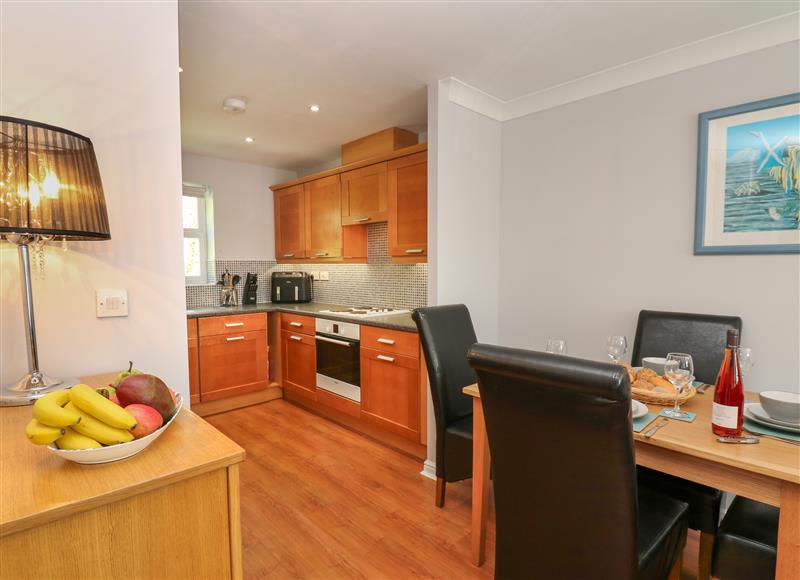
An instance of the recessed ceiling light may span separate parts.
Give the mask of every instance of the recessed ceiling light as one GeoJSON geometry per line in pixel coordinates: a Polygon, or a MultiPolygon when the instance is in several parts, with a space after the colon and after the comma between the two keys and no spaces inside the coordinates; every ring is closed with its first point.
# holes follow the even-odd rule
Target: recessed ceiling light
{"type": "Polygon", "coordinates": [[[319,105],[313,104],[314,105],[310,105],[309,108],[311,112],[319,112],[320,110],[320,109],[319,105]]]}
{"type": "Polygon", "coordinates": [[[254,142],[254,138],[249,136],[244,138],[245,142],[249,143],[253,143],[254,142]]]}

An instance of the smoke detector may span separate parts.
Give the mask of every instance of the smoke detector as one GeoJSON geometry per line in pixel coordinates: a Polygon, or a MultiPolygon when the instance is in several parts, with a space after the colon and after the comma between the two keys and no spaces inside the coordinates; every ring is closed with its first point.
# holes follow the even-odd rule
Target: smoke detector
{"type": "Polygon", "coordinates": [[[237,114],[245,112],[247,105],[247,101],[242,97],[228,97],[223,100],[223,111],[233,114],[237,114]]]}

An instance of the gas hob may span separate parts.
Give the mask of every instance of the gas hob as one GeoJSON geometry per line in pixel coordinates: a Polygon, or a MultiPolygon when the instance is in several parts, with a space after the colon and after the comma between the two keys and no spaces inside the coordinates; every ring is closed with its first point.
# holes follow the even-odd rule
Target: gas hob
{"type": "Polygon", "coordinates": [[[391,316],[395,315],[406,314],[411,311],[407,309],[381,308],[375,307],[347,307],[320,311],[319,314],[327,314],[357,318],[365,318],[379,316],[391,316]]]}

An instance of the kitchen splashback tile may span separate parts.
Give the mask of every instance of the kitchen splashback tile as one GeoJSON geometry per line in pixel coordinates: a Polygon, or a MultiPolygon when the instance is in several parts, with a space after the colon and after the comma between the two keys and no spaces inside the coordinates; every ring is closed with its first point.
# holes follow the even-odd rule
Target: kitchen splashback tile
{"type": "MultiPolygon", "coordinates": [[[[377,306],[413,309],[427,304],[427,264],[394,264],[388,255],[387,225],[382,223],[368,225],[368,264],[278,264],[274,261],[215,260],[216,280],[227,270],[242,277],[242,281],[238,286],[240,300],[243,285],[247,272],[258,273],[257,302],[266,302],[270,300],[269,290],[272,271],[297,271],[314,272],[325,271],[329,273],[329,281],[314,280],[314,301],[351,306],[377,306]]],[[[216,285],[186,286],[187,309],[219,304],[220,286],[216,285]]]]}

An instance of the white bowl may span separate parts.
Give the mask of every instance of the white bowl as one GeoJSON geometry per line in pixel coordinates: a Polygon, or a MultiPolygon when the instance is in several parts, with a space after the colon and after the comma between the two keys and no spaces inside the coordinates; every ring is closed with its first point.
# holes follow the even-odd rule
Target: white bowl
{"type": "Polygon", "coordinates": [[[785,391],[772,390],[759,393],[759,398],[761,405],[768,415],[776,420],[788,422],[796,424],[800,423],[800,393],[785,391]]]}
{"type": "Polygon", "coordinates": [[[646,357],[642,359],[642,366],[650,369],[656,372],[659,376],[663,376],[665,371],[666,358],[660,357],[646,357]]]}
{"type": "Polygon", "coordinates": [[[76,450],[60,450],[53,442],[46,447],[54,453],[67,460],[82,464],[101,464],[121,460],[132,456],[142,451],[155,441],[169,426],[178,415],[182,407],[182,397],[176,393],[176,411],[168,421],[158,429],[147,436],[124,443],[90,449],[76,450]]]}

